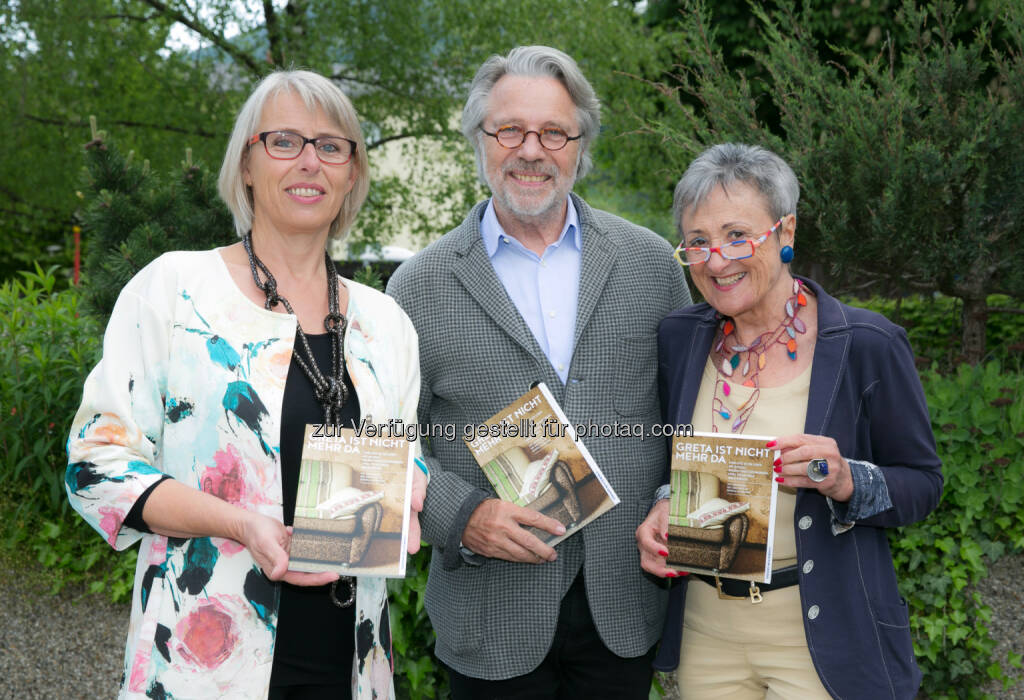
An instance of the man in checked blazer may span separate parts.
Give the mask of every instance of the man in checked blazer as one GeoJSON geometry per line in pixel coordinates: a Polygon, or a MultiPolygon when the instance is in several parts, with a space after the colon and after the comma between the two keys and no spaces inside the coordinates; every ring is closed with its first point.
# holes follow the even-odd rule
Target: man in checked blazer
{"type": "Polygon", "coordinates": [[[641,571],[634,533],[647,514],[667,464],[666,440],[638,434],[634,426],[660,423],[655,335],[661,318],[691,301],[670,245],[656,234],[589,206],[570,190],[591,165],[590,148],[599,128],[599,100],[573,60],[557,49],[535,46],[492,57],[476,72],[462,118],[463,131],[475,149],[479,172],[494,196],[474,207],[462,224],[399,267],[387,287],[411,318],[419,335],[422,383],[418,420],[439,427],[479,425],[541,380],[547,383],[573,424],[588,424],[591,431],[628,426],[634,437],[589,435],[582,438],[622,501],[553,549],[522,527],[535,526],[560,535],[558,521],[499,499],[462,440],[435,438],[423,447],[431,477],[421,517],[424,538],[434,545],[425,603],[437,635],[436,654],[449,668],[453,698],[647,698],[652,674],[650,663],[661,628],[667,591],[641,571]]]}

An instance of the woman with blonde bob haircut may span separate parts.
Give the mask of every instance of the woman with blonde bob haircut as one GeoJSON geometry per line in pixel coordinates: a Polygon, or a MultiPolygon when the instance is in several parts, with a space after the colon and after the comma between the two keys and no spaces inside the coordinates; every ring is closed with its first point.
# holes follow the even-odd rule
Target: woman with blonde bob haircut
{"type": "Polygon", "coordinates": [[[265,104],[284,90],[297,95],[309,110],[320,107],[330,120],[356,141],[353,157],[356,180],[331,226],[329,234],[330,238],[342,238],[347,234],[368,194],[369,186],[369,168],[365,145],[358,117],[348,97],[325,77],[308,71],[283,71],[270,74],[259,85],[245,103],[238,116],[227,146],[218,182],[220,195],[233,214],[237,233],[241,237],[251,228],[253,213],[252,192],[243,179],[244,165],[249,156],[251,136],[255,133],[265,104]]]}
{"type": "MultiPolygon", "coordinates": [[[[239,243],[215,250],[168,252],[144,268],[122,291],[107,327],[102,359],[89,376],[68,443],[67,489],[72,506],[117,550],[141,540],[120,698],[162,697],[308,699],[393,698],[390,630],[385,580],[289,571],[289,551],[304,433],[309,423],[352,425],[366,418],[414,423],[420,383],[417,338],[409,319],[388,296],[338,276],[326,248],[329,239],[346,235],[368,193],[369,171],[359,120],[348,98],[328,79],[305,70],[273,73],[260,83],[238,114],[220,174],[220,194],[233,213],[239,243]]],[[[419,546],[418,512],[425,492],[425,477],[418,471],[413,490],[410,551],[419,546]]]]}

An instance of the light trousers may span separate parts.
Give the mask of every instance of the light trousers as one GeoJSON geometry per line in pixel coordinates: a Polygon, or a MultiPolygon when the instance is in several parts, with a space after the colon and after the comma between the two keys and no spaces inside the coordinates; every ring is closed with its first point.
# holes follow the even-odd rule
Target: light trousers
{"type": "Polygon", "coordinates": [[[696,700],[728,698],[732,700],[779,699],[827,699],[831,697],[821,684],[807,648],[798,585],[763,593],[763,602],[754,605],[748,600],[724,600],[719,598],[716,588],[694,578],[688,583],[680,660],[677,675],[681,699],[696,700]]]}

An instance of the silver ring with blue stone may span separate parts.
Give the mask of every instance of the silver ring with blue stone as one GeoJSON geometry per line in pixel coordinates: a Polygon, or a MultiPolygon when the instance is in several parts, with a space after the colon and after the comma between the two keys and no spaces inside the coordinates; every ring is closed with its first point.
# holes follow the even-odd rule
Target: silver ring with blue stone
{"type": "Polygon", "coordinates": [[[823,482],[827,478],[829,471],[827,459],[813,459],[808,462],[807,469],[807,476],[813,481],[817,483],[823,482]]]}

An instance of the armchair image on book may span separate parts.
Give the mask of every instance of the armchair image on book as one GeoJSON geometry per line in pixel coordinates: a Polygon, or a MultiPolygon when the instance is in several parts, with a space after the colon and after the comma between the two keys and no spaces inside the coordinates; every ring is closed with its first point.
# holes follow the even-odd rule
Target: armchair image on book
{"type": "Polygon", "coordinates": [[[561,522],[566,528],[565,534],[557,537],[532,527],[530,531],[549,545],[554,546],[617,504],[619,500],[607,479],[583,443],[579,441],[574,429],[545,384],[540,383],[480,426],[475,436],[464,441],[492,485],[498,498],[538,511],[561,522]]]}
{"type": "Polygon", "coordinates": [[[562,522],[572,524],[582,519],[582,511],[576,491],[576,480],[568,464],[558,458],[558,449],[552,450],[547,454],[531,461],[530,452],[534,451],[528,447],[510,447],[482,467],[501,497],[522,506],[531,508],[562,522]]]}
{"type": "Polygon", "coordinates": [[[697,573],[770,583],[777,487],[772,469],[777,451],[765,447],[768,437],[698,432],[691,436],[675,436],[672,443],[671,486],[668,535],[668,566],[697,573]]]}
{"type": "Polygon", "coordinates": [[[308,426],[301,463],[289,567],[299,571],[333,571],[347,575],[404,576],[408,519],[407,506],[411,484],[411,450],[405,439],[357,437],[351,429],[332,430],[330,436],[318,437],[314,426],[308,426]]]}
{"type": "Polygon", "coordinates": [[[363,490],[352,486],[352,468],[327,461],[308,460],[303,462],[302,468],[311,472],[305,491],[306,506],[296,507],[296,525],[300,523],[307,529],[318,529],[320,533],[310,533],[301,539],[296,554],[301,556],[308,545],[310,549],[318,550],[328,559],[344,564],[359,564],[368,548],[372,537],[380,527],[383,516],[383,509],[380,503],[384,496],[384,491],[363,490]]]}
{"type": "Polygon", "coordinates": [[[672,490],[684,495],[670,503],[669,527],[669,549],[671,558],[702,569],[715,570],[725,575],[733,565],[740,546],[746,537],[750,521],[745,511],[749,510],[749,502],[730,502],[718,497],[721,487],[719,479],[713,475],[705,472],[674,470],[672,474],[672,490]]]}

